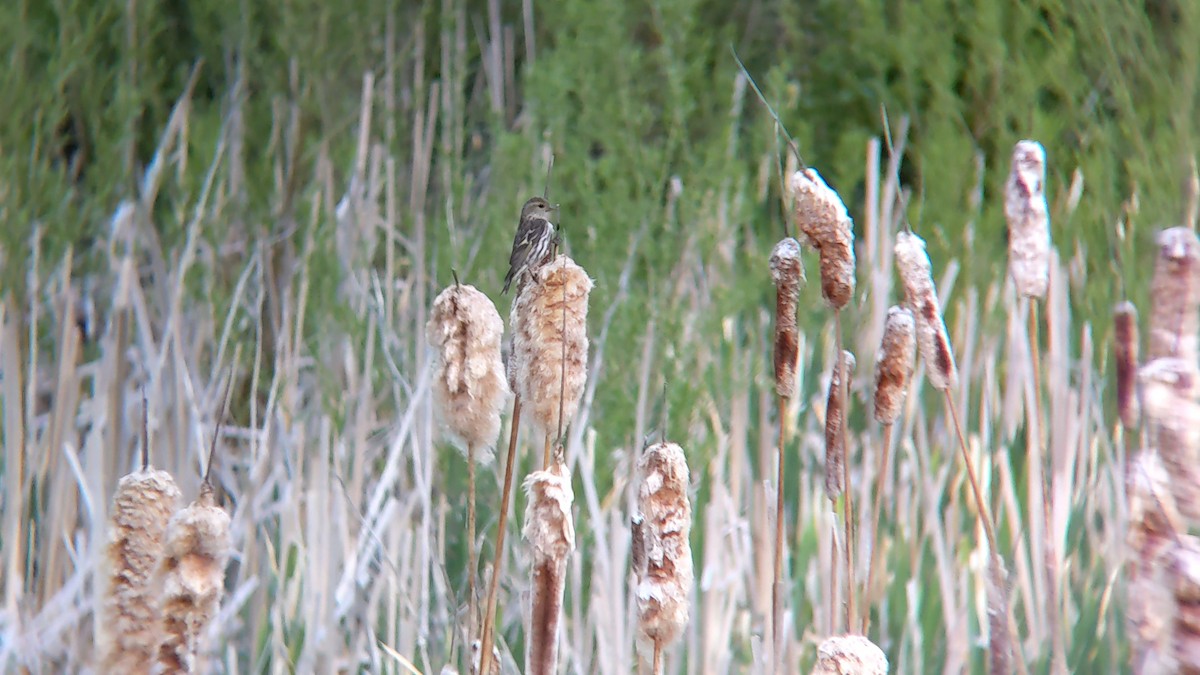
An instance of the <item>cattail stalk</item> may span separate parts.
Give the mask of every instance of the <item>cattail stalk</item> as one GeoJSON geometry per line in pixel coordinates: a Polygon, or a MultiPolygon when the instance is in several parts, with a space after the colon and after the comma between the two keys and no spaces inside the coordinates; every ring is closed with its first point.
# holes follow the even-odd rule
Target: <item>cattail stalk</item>
{"type": "Polygon", "coordinates": [[[1049,286],[1051,243],[1049,213],[1045,192],[1045,149],[1036,141],[1024,140],[1017,143],[1013,150],[1010,173],[1005,187],[1005,213],[1008,225],[1009,255],[1009,268],[1019,296],[1040,299],[1045,297],[1049,286]]]}
{"type": "Polygon", "coordinates": [[[454,444],[466,453],[468,488],[467,530],[468,554],[467,592],[468,596],[468,645],[473,641],[477,610],[475,583],[477,564],[475,549],[476,515],[476,460],[488,465],[492,460],[495,441],[500,429],[502,408],[509,393],[501,353],[503,322],[494,305],[486,295],[470,285],[459,284],[456,277],[455,283],[441,292],[435,300],[426,329],[427,340],[436,353],[432,387],[434,408],[441,430],[454,444]]]}
{"type": "Polygon", "coordinates": [[[1133,430],[1137,425],[1140,412],[1136,386],[1139,352],[1139,344],[1136,307],[1130,302],[1124,301],[1117,304],[1113,311],[1114,325],[1114,353],[1117,405],[1120,419],[1126,430],[1133,430]]]}
{"type": "Polygon", "coordinates": [[[855,288],[855,263],[853,223],[840,196],[828,185],[814,168],[793,172],[790,182],[794,203],[795,220],[802,241],[816,249],[819,255],[822,295],[831,308],[839,311],[851,301],[855,288]]]}
{"type": "Polygon", "coordinates": [[[772,595],[772,638],[774,663],[777,671],[781,666],[783,647],[782,625],[783,603],[784,501],[786,414],[789,400],[795,395],[799,352],[799,334],[796,317],[800,286],[804,278],[800,257],[800,247],[796,239],[788,237],[776,244],[769,262],[771,275],[776,288],[775,334],[773,356],[776,392],[778,400],[778,433],[774,557],[772,595]]]}
{"type": "Polygon", "coordinates": [[[640,530],[641,550],[634,553],[638,618],[638,642],[643,651],[651,652],[655,675],[663,673],[662,656],[666,648],[681,635],[689,620],[689,598],[693,582],[694,572],[689,538],[692,518],[690,500],[688,496],[689,471],[683,450],[678,444],[662,442],[647,448],[638,462],[638,503],[640,522],[635,516],[635,528],[640,530]]]}
{"type": "Polygon", "coordinates": [[[1175,227],[1162,231],[1158,236],[1159,252],[1151,284],[1151,307],[1147,361],[1166,356],[1176,356],[1190,363],[1196,363],[1198,358],[1198,334],[1200,330],[1200,240],[1195,232],[1185,227],[1175,227]]]}
{"type": "Polygon", "coordinates": [[[477,673],[491,673],[495,657],[493,653],[493,644],[494,622],[499,576],[503,566],[503,556],[507,516],[509,509],[515,459],[515,452],[521,417],[521,398],[518,392],[514,396],[512,417],[499,515],[492,571],[485,603],[483,624],[479,632],[481,642],[479,654],[480,663],[477,673]]]}
{"type": "Polygon", "coordinates": [[[567,425],[575,414],[586,383],[588,343],[587,328],[588,299],[593,283],[585,271],[566,255],[560,255],[531,275],[530,281],[519,293],[513,304],[511,320],[517,387],[533,424],[543,437],[555,435],[560,421],[567,425]]]}
{"type": "Polygon", "coordinates": [[[988,646],[989,653],[988,672],[992,675],[1006,675],[1012,672],[1013,652],[1013,637],[1010,628],[1010,594],[1006,571],[998,556],[991,556],[988,568],[986,588],[988,625],[989,629],[988,646]]]}
{"type": "Polygon", "coordinates": [[[874,399],[874,417],[883,427],[883,434],[880,467],[876,482],[871,524],[872,550],[869,562],[863,617],[862,632],[867,633],[870,620],[870,602],[874,587],[874,576],[879,543],[878,526],[886,477],[889,469],[889,458],[892,428],[900,414],[914,368],[916,347],[915,321],[910,310],[900,306],[892,306],[888,311],[881,343],[876,359],[874,399]]]}
{"type": "Polygon", "coordinates": [[[197,500],[173,516],[167,530],[165,551],[161,569],[163,580],[163,641],[159,647],[158,660],[165,673],[195,673],[201,637],[217,612],[224,589],[224,572],[232,546],[229,514],[216,503],[213,486],[207,479],[202,485],[197,500]]]}
{"type": "Polygon", "coordinates": [[[140,674],[149,672],[158,648],[161,613],[159,594],[161,583],[157,573],[164,549],[164,538],[168,524],[180,498],[180,492],[169,472],[154,469],[143,462],[143,467],[123,477],[114,494],[109,522],[105,564],[105,584],[102,612],[98,627],[102,672],[140,674]]]}
{"type": "Polygon", "coordinates": [[[856,365],[853,353],[843,350],[832,371],[827,398],[825,426],[825,488],[827,496],[835,507],[839,496],[842,500],[847,592],[846,616],[847,630],[851,630],[853,625],[854,602],[853,533],[852,491],[849,485],[849,466],[846,455],[846,433],[845,424],[849,373],[856,365]]]}
{"type": "Polygon", "coordinates": [[[534,675],[545,675],[555,672],[557,661],[557,635],[561,614],[568,559],[575,546],[575,533],[571,509],[573,498],[569,474],[564,464],[555,462],[545,470],[532,472],[525,480],[525,489],[529,499],[525,517],[524,536],[530,543],[533,552],[531,616],[529,642],[525,672],[534,675]]]}

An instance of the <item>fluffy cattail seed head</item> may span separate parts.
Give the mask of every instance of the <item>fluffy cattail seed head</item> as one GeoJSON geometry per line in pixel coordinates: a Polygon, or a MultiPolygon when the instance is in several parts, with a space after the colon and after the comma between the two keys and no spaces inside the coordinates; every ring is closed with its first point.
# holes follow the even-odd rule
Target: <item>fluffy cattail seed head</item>
{"type": "Polygon", "coordinates": [[[1114,327],[1114,354],[1117,404],[1119,416],[1126,429],[1136,428],[1140,410],[1136,392],[1136,386],[1139,352],[1139,343],[1136,307],[1127,300],[1117,304],[1113,311],[1114,327]]]}
{"type": "Polygon", "coordinates": [[[843,387],[843,381],[847,382],[852,371],[856,365],[855,357],[848,351],[843,351],[841,360],[832,370],[827,398],[825,426],[825,489],[829,500],[836,500],[844,491],[844,465],[846,452],[844,427],[846,414],[846,387],[843,387]],[[843,380],[843,370],[846,376],[843,380]]]}
{"type": "Polygon", "coordinates": [[[175,514],[167,528],[165,549],[161,569],[163,584],[162,592],[163,640],[159,649],[159,663],[166,672],[179,673],[195,672],[201,637],[217,612],[224,589],[224,572],[232,546],[229,514],[216,503],[211,485],[205,482],[196,501],[175,514]]]}
{"type": "Polygon", "coordinates": [[[886,675],[889,671],[889,664],[883,651],[865,637],[858,635],[846,635],[827,638],[818,648],[817,661],[811,675],[886,675]]]}
{"type": "Polygon", "coordinates": [[[476,457],[485,463],[490,461],[494,444],[500,428],[502,408],[509,393],[501,353],[503,321],[488,297],[473,286],[456,283],[441,292],[435,300],[426,329],[427,339],[437,352],[433,378],[433,401],[438,420],[447,437],[463,451],[470,447],[476,451],[476,457]]]}
{"type": "Polygon", "coordinates": [[[828,186],[816,170],[810,168],[792,173],[791,182],[796,224],[802,240],[819,251],[822,295],[832,308],[841,309],[851,301],[855,288],[855,263],[853,223],[842,200],[834,190],[828,186]]]}
{"type": "Polygon", "coordinates": [[[1044,298],[1049,287],[1050,253],[1051,244],[1049,214],[1045,191],[1045,149],[1037,141],[1023,140],[1016,144],[1012,157],[1011,170],[1006,184],[1005,201],[1005,212],[1008,225],[1009,251],[1009,266],[1018,294],[1025,297],[1044,298]]]}
{"type": "Polygon", "coordinates": [[[169,473],[147,467],[122,477],[114,494],[109,522],[104,574],[105,590],[100,619],[97,623],[102,672],[123,673],[148,673],[157,652],[161,620],[158,569],[163,552],[165,531],[180,497],[180,492],[169,473]]]}
{"type": "Polygon", "coordinates": [[[1148,360],[1166,356],[1177,356],[1191,363],[1196,363],[1198,358],[1197,340],[1200,329],[1200,242],[1195,232],[1185,227],[1175,227],[1163,231],[1158,235],[1159,252],[1151,284],[1151,310],[1149,326],[1148,360]]]}
{"type": "Polygon", "coordinates": [[[640,525],[643,551],[634,554],[634,559],[641,563],[636,586],[639,643],[647,650],[662,649],[678,638],[689,621],[689,600],[694,574],[689,537],[692,519],[690,500],[688,496],[689,471],[683,450],[678,444],[663,442],[647,448],[638,462],[638,508],[643,519],[640,525]]]}
{"type": "Polygon", "coordinates": [[[799,350],[799,341],[797,321],[797,308],[800,286],[804,278],[800,257],[800,246],[796,239],[789,237],[777,242],[769,261],[772,279],[776,287],[776,301],[774,351],[774,367],[776,394],[789,399],[795,395],[799,350]]]}
{"type": "Polygon", "coordinates": [[[523,412],[528,412],[537,428],[544,434],[556,434],[559,424],[560,404],[564,428],[576,411],[586,383],[588,342],[587,329],[588,298],[594,284],[585,271],[566,255],[559,255],[555,260],[537,269],[519,292],[514,302],[510,321],[514,337],[512,356],[523,412]]]}
{"type": "Polygon", "coordinates": [[[914,369],[916,348],[916,333],[915,320],[911,311],[901,306],[892,306],[888,311],[883,335],[876,360],[874,402],[874,417],[880,424],[891,425],[898,419],[908,388],[909,382],[914,369]]]}
{"type": "Polygon", "coordinates": [[[958,382],[953,350],[947,333],[932,276],[932,268],[922,237],[902,230],[897,236],[895,247],[895,260],[905,291],[906,303],[913,312],[916,324],[919,351],[926,364],[927,375],[934,388],[943,391],[952,388],[958,382]]]}
{"type": "Polygon", "coordinates": [[[1200,376],[1195,363],[1176,358],[1160,358],[1149,362],[1141,369],[1142,401],[1151,447],[1156,448],[1171,477],[1169,484],[1178,507],[1185,516],[1194,521],[1200,520],[1200,405],[1196,401],[1200,386],[1200,376]]]}
{"type": "Polygon", "coordinates": [[[570,477],[564,464],[553,461],[548,469],[531,473],[526,479],[524,485],[529,499],[525,515],[524,536],[530,543],[533,552],[531,629],[525,672],[533,675],[555,673],[557,664],[557,634],[561,617],[568,559],[575,546],[575,534],[571,510],[573,499],[570,477]]]}

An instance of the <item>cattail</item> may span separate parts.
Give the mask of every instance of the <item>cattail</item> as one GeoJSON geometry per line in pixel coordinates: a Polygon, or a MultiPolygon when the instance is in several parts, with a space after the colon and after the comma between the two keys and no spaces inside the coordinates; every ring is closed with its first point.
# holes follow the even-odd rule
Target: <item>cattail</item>
{"type": "Polygon", "coordinates": [[[841,309],[851,301],[855,288],[855,263],[853,223],[841,198],[823,179],[815,169],[809,168],[792,174],[791,183],[796,224],[803,241],[818,251],[823,297],[832,308],[841,309]]]}
{"type": "Polygon", "coordinates": [[[523,536],[530,542],[533,552],[532,577],[532,610],[525,672],[533,674],[555,673],[557,661],[557,635],[561,614],[568,559],[575,546],[575,534],[571,510],[573,499],[570,477],[564,464],[553,462],[547,469],[530,473],[524,484],[528,499],[523,536]]]}
{"type": "Polygon", "coordinates": [[[946,330],[932,276],[932,267],[925,248],[925,241],[915,234],[902,230],[897,236],[895,247],[896,264],[905,290],[906,302],[915,316],[919,350],[924,361],[930,382],[935,389],[944,391],[956,386],[957,376],[953,352],[946,330]]]}
{"type": "Polygon", "coordinates": [[[546,436],[555,435],[560,423],[565,426],[575,413],[585,385],[588,347],[587,326],[588,299],[593,283],[585,271],[566,255],[559,255],[555,260],[537,269],[514,301],[511,316],[514,367],[523,411],[531,415],[535,426],[546,436]]]}
{"type": "Polygon", "coordinates": [[[827,399],[825,426],[825,489],[829,500],[835,500],[842,494],[844,487],[845,437],[844,428],[846,409],[845,389],[842,385],[843,381],[842,375],[843,369],[847,379],[856,365],[855,357],[848,351],[843,351],[840,363],[834,366],[831,376],[827,399]]]}
{"type": "Polygon", "coordinates": [[[647,448],[638,462],[639,485],[638,500],[641,522],[643,550],[635,554],[634,559],[641,561],[636,588],[639,642],[645,650],[652,650],[657,664],[656,674],[661,672],[661,654],[669,644],[678,638],[689,621],[689,600],[694,574],[689,538],[692,518],[690,501],[688,496],[689,472],[684,452],[678,444],[662,442],[647,448]]]}
{"type": "Polygon", "coordinates": [[[775,337],[774,344],[774,368],[776,393],[783,398],[790,398],[795,395],[799,345],[797,318],[797,307],[800,285],[804,278],[800,257],[800,249],[798,241],[790,236],[775,244],[769,263],[772,279],[776,287],[775,337]]]}
{"type": "Polygon", "coordinates": [[[165,531],[180,497],[180,492],[169,472],[144,467],[121,478],[113,498],[105,563],[105,586],[102,613],[97,625],[101,658],[101,671],[111,673],[148,673],[159,643],[160,609],[158,568],[163,552],[165,531]]]}
{"type": "Polygon", "coordinates": [[[1167,356],[1175,356],[1195,364],[1198,358],[1197,342],[1200,325],[1200,242],[1195,232],[1185,227],[1175,227],[1163,231],[1158,235],[1159,252],[1151,285],[1151,306],[1147,360],[1167,356]]]}
{"type": "Polygon", "coordinates": [[[886,675],[889,671],[889,664],[883,650],[862,635],[845,635],[828,638],[818,648],[817,660],[811,675],[886,675]]]}
{"type": "Polygon", "coordinates": [[[1118,415],[1127,430],[1136,427],[1140,411],[1136,393],[1136,383],[1139,353],[1139,345],[1136,307],[1128,301],[1123,301],[1114,307],[1114,353],[1118,415]]]}
{"type": "Polygon", "coordinates": [[[1141,369],[1142,404],[1146,418],[1150,445],[1157,449],[1171,479],[1169,485],[1179,509],[1188,518],[1194,521],[1200,520],[1200,405],[1195,401],[1200,390],[1200,376],[1195,363],[1169,357],[1152,360],[1141,369]]]}
{"type": "Polygon", "coordinates": [[[876,360],[874,402],[874,417],[880,424],[891,425],[898,419],[908,388],[909,382],[914,369],[915,355],[915,321],[911,311],[901,306],[893,306],[888,310],[882,339],[876,360]]]}
{"type": "Polygon", "coordinates": [[[508,392],[501,352],[503,321],[488,297],[473,286],[455,282],[435,298],[426,330],[428,342],[436,349],[436,363],[433,376],[433,400],[439,423],[448,438],[465,452],[470,448],[483,463],[491,462],[493,446],[500,430],[501,414],[508,392]]]}
{"type": "Polygon", "coordinates": [[[1045,191],[1045,149],[1036,141],[1022,140],[1014,147],[1010,171],[1005,190],[1005,213],[1008,224],[1009,254],[1009,268],[1019,296],[1043,299],[1048,291],[1051,244],[1049,214],[1045,191]]]}
{"type": "Polygon", "coordinates": [[[1129,510],[1128,541],[1131,551],[1129,558],[1127,618],[1131,640],[1133,673],[1178,672],[1177,663],[1172,653],[1172,626],[1177,604],[1167,579],[1164,561],[1184,529],[1170,489],[1171,479],[1157,452],[1148,449],[1130,457],[1126,475],[1129,510]]]}
{"type": "Polygon", "coordinates": [[[1179,663],[1179,672],[1190,673],[1200,672],[1200,539],[1190,535],[1180,536],[1176,544],[1170,551],[1167,567],[1175,603],[1175,619],[1172,637],[1172,655],[1179,663]]]}
{"type": "Polygon", "coordinates": [[[217,612],[224,589],[224,572],[232,546],[229,514],[216,504],[212,485],[207,480],[202,484],[198,499],[174,515],[167,529],[165,550],[161,568],[163,580],[163,640],[159,648],[158,661],[164,672],[177,673],[195,672],[195,661],[203,634],[217,612]]]}
{"type": "Polygon", "coordinates": [[[992,555],[989,562],[986,589],[988,622],[989,626],[989,662],[988,672],[992,675],[1006,675],[1012,672],[1013,654],[1013,641],[1009,621],[1010,594],[1006,570],[999,556],[992,555]]]}

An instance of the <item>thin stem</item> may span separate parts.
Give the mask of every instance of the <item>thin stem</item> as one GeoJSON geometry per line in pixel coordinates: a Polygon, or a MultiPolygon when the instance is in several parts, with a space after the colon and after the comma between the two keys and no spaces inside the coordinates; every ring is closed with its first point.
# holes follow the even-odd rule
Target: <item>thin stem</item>
{"type": "Polygon", "coordinates": [[[876,561],[879,555],[879,545],[880,541],[878,527],[882,503],[885,480],[888,475],[890,448],[893,424],[886,424],[883,429],[882,452],[879,473],[876,480],[875,491],[872,509],[871,540],[871,556],[869,562],[867,581],[864,591],[862,626],[862,634],[866,635],[870,625],[870,609],[874,585],[874,578],[876,567],[876,561]]]}
{"type": "Polygon", "coordinates": [[[780,394],[777,398],[778,404],[778,435],[775,525],[775,541],[772,594],[773,662],[773,673],[782,673],[784,645],[783,632],[783,563],[784,540],[784,496],[786,419],[788,399],[780,394]]]}
{"type": "Polygon", "coordinates": [[[844,352],[842,332],[841,309],[835,311],[835,324],[837,331],[837,360],[835,366],[838,370],[839,384],[838,395],[842,403],[842,416],[840,432],[842,436],[843,454],[842,462],[843,474],[843,521],[845,548],[847,599],[846,610],[846,629],[848,633],[854,628],[855,593],[853,511],[853,506],[850,465],[851,455],[847,433],[849,404],[848,364],[844,352]]]}
{"type": "Polygon", "coordinates": [[[542,469],[544,470],[550,468],[551,458],[551,451],[552,447],[551,436],[547,434],[544,441],[543,458],[542,469]]]}
{"type": "Polygon", "coordinates": [[[655,641],[654,646],[652,671],[653,675],[662,675],[663,671],[663,667],[662,648],[658,641],[655,641]]]}
{"type": "Polygon", "coordinates": [[[476,632],[477,610],[476,581],[477,560],[476,543],[476,472],[475,447],[469,443],[467,448],[468,460],[468,512],[467,516],[468,566],[467,586],[468,592],[468,648],[474,641],[476,632]]]}
{"type": "Polygon", "coordinates": [[[520,420],[520,397],[518,393],[514,398],[511,428],[502,494],[492,573],[489,583],[484,622],[480,632],[481,638],[480,673],[490,673],[494,627],[494,620],[498,582],[502,568],[506,523],[510,500],[515,460],[515,452],[520,420]]]}
{"type": "MultiPolygon", "coordinates": [[[[1059,623],[1057,546],[1053,532],[1053,516],[1050,487],[1053,479],[1053,456],[1048,456],[1049,471],[1042,470],[1042,489],[1045,548],[1044,562],[1047,579],[1046,613],[1052,640],[1051,673],[1066,673],[1064,636],[1059,623]]],[[[1028,335],[1033,383],[1033,407],[1026,410],[1028,415],[1036,415],[1037,424],[1027,424],[1031,430],[1030,442],[1034,445],[1032,455],[1038,463],[1043,462],[1043,447],[1040,421],[1047,419],[1043,412],[1041,363],[1040,350],[1038,304],[1034,298],[1028,298],[1028,335]]]]}
{"type": "Polygon", "coordinates": [[[978,510],[979,519],[984,529],[992,556],[998,556],[998,546],[990,513],[979,484],[975,468],[967,447],[956,407],[949,389],[943,390],[950,412],[958,440],[960,449],[968,474],[968,478],[978,510]]]}

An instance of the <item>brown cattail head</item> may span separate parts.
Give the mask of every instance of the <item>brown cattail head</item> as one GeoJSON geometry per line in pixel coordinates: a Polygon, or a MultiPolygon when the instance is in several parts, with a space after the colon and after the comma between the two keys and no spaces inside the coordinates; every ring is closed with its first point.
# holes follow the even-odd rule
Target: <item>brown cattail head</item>
{"type": "Polygon", "coordinates": [[[524,536],[530,543],[533,552],[532,577],[532,610],[525,672],[532,674],[547,674],[556,672],[557,658],[557,634],[561,617],[568,559],[575,546],[575,533],[571,511],[573,496],[569,474],[564,464],[553,461],[548,469],[531,473],[526,479],[524,485],[529,499],[525,515],[524,536]]]}
{"type": "Polygon", "coordinates": [[[836,500],[844,491],[844,466],[846,452],[844,427],[846,414],[846,388],[842,386],[843,381],[847,382],[857,362],[851,352],[843,351],[841,360],[832,370],[827,398],[825,426],[825,489],[829,500],[836,500]]]}
{"type": "Polygon", "coordinates": [[[776,287],[776,301],[774,352],[774,367],[776,392],[780,397],[789,398],[795,396],[798,361],[799,341],[797,321],[797,308],[800,286],[804,278],[800,257],[800,246],[796,239],[787,237],[775,245],[769,262],[772,279],[776,287]]]}
{"type": "Polygon", "coordinates": [[[1158,235],[1159,252],[1151,284],[1151,308],[1147,360],[1167,356],[1177,356],[1191,363],[1197,363],[1197,335],[1200,328],[1200,242],[1195,232],[1185,227],[1175,227],[1163,231],[1158,235]]]}
{"type": "Polygon", "coordinates": [[[1007,572],[999,555],[990,555],[986,588],[988,622],[989,626],[989,665],[988,672],[994,675],[1006,675],[1012,672],[1013,654],[1013,641],[1010,629],[1009,616],[1010,595],[1007,572]]]}
{"type": "Polygon", "coordinates": [[[1005,189],[1005,213],[1008,224],[1009,252],[1009,268],[1019,295],[1034,298],[1045,298],[1049,284],[1051,242],[1049,214],[1045,192],[1045,149],[1037,141],[1021,140],[1014,148],[1010,172],[1005,189]]]}
{"type": "Polygon", "coordinates": [[[908,388],[915,362],[916,340],[915,320],[911,311],[901,306],[893,306],[888,310],[882,339],[876,360],[874,402],[874,417],[880,424],[891,425],[898,419],[908,388]]]}
{"type": "Polygon", "coordinates": [[[202,485],[198,499],[173,516],[167,529],[165,550],[160,571],[163,580],[162,599],[163,634],[158,656],[159,663],[166,672],[193,672],[201,638],[218,610],[224,587],[224,572],[232,546],[229,514],[216,503],[212,485],[206,481],[202,485]]]}
{"type": "Polygon", "coordinates": [[[537,269],[519,292],[513,304],[510,322],[513,333],[513,359],[523,411],[531,414],[534,424],[544,435],[557,434],[561,406],[564,428],[576,412],[586,381],[588,343],[587,328],[588,297],[594,284],[585,271],[566,255],[559,255],[555,260],[537,269]]]}
{"type": "Polygon", "coordinates": [[[895,247],[895,261],[905,290],[906,302],[915,317],[919,351],[925,362],[928,378],[935,389],[944,391],[956,386],[957,376],[953,350],[947,333],[932,276],[932,268],[922,237],[902,230],[897,236],[895,247]]]}
{"type": "Polygon", "coordinates": [[[1171,479],[1169,485],[1180,511],[1193,522],[1200,520],[1200,405],[1196,401],[1200,388],[1200,374],[1195,363],[1169,357],[1151,360],[1141,369],[1142,404],[1146,420],[1150,447],[1156,448],[1171,479]]]}
{"type": "Polygon", "coordinates": [[[811,675],[886,675],[889,671],[889,664],[883,651],[876,645],[861,635],[845,635],[828,638],[818,648],[817,660],[811,675]]]}
{"type": "Polygon", "coordinates": [[[647,448],[638,462],[638,507],[643,520],[640,525],[643,550],[634,554],[634,560],[642,562],[636,588],[639,642],[645,650],[662,649],[678,638],[689,621],[689,598],[693,582],[694,572],[689,538],[692,518],[690,500],[688,496],[689,471],[683,450],[678,444],[663,442],[647,448]]]}
{"type": "Polygon", "coordinates": [[[104,577],[105,586],[102,613],[97,624],[102,671],[114,673],[148,673],[158,647],[161,618],[159,593],[161,584],[157,572],[163,552],[166,528],[178,504],[180,492],[169,473],[147,467],[123,476],[114,494],[109,522],[104,577]]]}
{"type": "Polygon", "coordinates": [[[487,464],[491,459],[493,446],[500,429],[502,408],[509,392],[501,354],[503,322],[495,307],[487,296],[472,286],[456,282],[440,293],[435,300],[426,329],[427,339],[436,351],[436,362],[433,376],[433,400],[439,423],[449,439],[465,452],[469,446],[474,449],[479,460],[487,464]]]}
{"type": "Polygon", "coordinates": [[[810,168],[793,173],[790,183],[794,201],[795,218],[801,240],[818,250],[823,297],[832,308],[841,309],[851,301],[855,288],[855,263],[853,223],[840,196],[828,186],[816,170],[810,168]]]}
{"type": "Polygon", "coordinates": [[[1114,352],[1117,404],[1119,416],[1126,429],[1136,428],[1140,410],[1136,393],[1136,384],[1139,354],[1139,343],[1136,307],[1127,300],[1117,304],[1113,311],[1114,327],[1114,352]]]}

